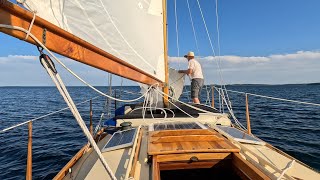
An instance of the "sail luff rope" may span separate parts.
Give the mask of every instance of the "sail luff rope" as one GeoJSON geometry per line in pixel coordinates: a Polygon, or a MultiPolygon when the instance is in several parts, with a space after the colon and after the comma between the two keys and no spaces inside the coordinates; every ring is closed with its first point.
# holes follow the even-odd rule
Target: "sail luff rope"
{"type": "MultiPolygon", "coordinates": [[[[55,111],[54,111],[38,117],[22,122],[4,129],[0,130],[0,133],[3,133],[10,130],[21,126],[30,122],[33,122],[37,120],[42,119],[49,116],[63,111],[69,109],[69,107],[66,107],[59,110],[55,111]]],[[[84,103],[89,102],[91,100],[93,100],[99,97],[101,97],[101,95],[94,97],[90,99],[86,100],[76,104],[76,105],[80,105],[84,103]]]]}
{"type": "Polygon", "coordinates": [[[113,173],[111,169],[104,158],[100,150],[92,136],[89,131],[79,112],[76,107],[65,86],[62,80],[57,72],[53,72],[53,70],[49,68],[47,64],[46,63],[44,58],[41,58],[41,62],[42,64],[45,68],[47,72],[55,84],[60,93],[70,108],[71,111],[82,130],[86,136],[88,140],[98,155],[99,158],[104,167],[109,175],[111,179],[115,180],[117,179],[113,173]]]}
{"type": "MultiPolygon", "coordinates": [[[[148,90],[144,94],[137,98],[129,100],[125,100],[116,98],[102,92],[94,87],[90,84],[88,83],[80,77],[70,69],[61,61],[44,45],[31,33],[28,35],[40,46],[49,53],[51,57],[52,57],[65,69],[76,78],[82,82],[82,83],[90,88],[99,94],[103,95],[101,96],[109,97],[110,99],[122,102],[133,102],[138,100],[144,97],[150,89],[159,84],[160,83],[156,83],[150,86],[148,90]]],[[[8,25],[4,24],[0,24],[0,28],[14,29],[17,30],[27,33],[27,30],[23,28],[16,26],[8,25]]]]}

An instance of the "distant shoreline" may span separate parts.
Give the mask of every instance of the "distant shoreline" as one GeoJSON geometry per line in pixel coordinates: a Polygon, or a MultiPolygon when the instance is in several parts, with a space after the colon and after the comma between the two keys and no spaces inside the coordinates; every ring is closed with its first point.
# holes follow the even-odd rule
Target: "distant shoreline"
{"type": "MultiPolygon", "coordinates": [[[[301,83],[299,84],[226,84],[226,86],[280,86],[297,85],[320,85],[320,83],[301,83]]],[[[27,87],[32,88],[35,87],[33,88],[45,87],[43,88],[50,87],[56,87],[54,86],[21,86],[17,85],[19,86],[0,86],[0,88],[11,87],[27,87]]],[[[122,86],[125,87],[140,87],[137,85],[125,85],[127,86],[122,86]]],[[[87,87],[82,85],[80,86],[66,86],[69,87],[87,87]]],[[[105,85],[99,85],[97,86],[93,86],[96,87],[108,87],[105,85]]],[[[220,86],[222,85],[217,84],[213,84],[216,86],[220,86]]],[[[111,86],[114,87],[122,87],[120,86],[111,86]]],[[[187,85],[185,86],[190,86],[188,85],[187,85]]]]}

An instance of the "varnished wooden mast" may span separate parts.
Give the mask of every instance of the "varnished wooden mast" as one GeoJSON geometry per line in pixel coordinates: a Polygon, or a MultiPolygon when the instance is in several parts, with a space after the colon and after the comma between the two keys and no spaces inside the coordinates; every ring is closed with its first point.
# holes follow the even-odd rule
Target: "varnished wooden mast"
{"type": "MultiPolygon", "coordinates": [[[[167,37],[167,9],[166,11],[167,5],[166,0],[163,0],[163,6],[162,4],[163,10],[163,28],[164,46],[164,56],[165,74],[165,82],[163,87],[163,91],[165,94],[169,94],[169,78],[168,55],[167,37]]],[[[164,102],[164,106],[167,107],[169,106],[168,96],[164,96],[163,100],[164,102]]]]}
{"type": "MultiPolygon", "coordinates": [[[[39,17],[36,17],[31,32],[34,35],[40,40],[42,40],[44,29],[46,29],[46,47],[50,50],[59,54],[80,62],[99,69],[136,81],[146,84],[153,84],[158,83],[163,86],[163,81],[156,78],[128,63],[108,53],[85,41],[58,27],[39,17]]],[[[0,0],[0,23],[3,24],[21,27],[25,29],[28,29],[33,17],[32,13],[6,0],[0,0]]],[[[26,37],[25,33],[15,30],[3,28],[0,28],[0,32],[2,32],[22,40],[26,37]]],[[[37,43],[29,37],[26,41],[33,44],[37,43]]]]}

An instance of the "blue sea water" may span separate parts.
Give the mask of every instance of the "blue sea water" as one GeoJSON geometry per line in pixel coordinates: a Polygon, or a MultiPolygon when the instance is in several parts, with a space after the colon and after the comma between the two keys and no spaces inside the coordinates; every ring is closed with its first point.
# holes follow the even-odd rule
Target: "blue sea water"
{"type": "MultiPolygon", "coordinates": [[[[252,132],[257,136],[314,168],[320,171],[320,107],[297,104],[266,99],[258,97],[249,96],[249,103],[251,124],[252,132]]],[[[81,130],[69,110],[66,110],[57,114],[38,120],[33,123],[33,179],[52,179],[55,175],[77,152],[87,141],[81,130]]],[[[0,130],[13,125],[48,113],[66,107],[65,103],[55,87],[0,87],[0,130]]],[[[27,135],[28,135],[27,124],[20,127],[0,134],[0,179],[24,179],[25,175],[27,150],[27,135]]],[[[320,103],[320,85],[235,85],[227,87],[228,89],[290,99],[306,101],[316,103],[320,103]]],[[[235,114],[240,121],[245,125],[246,124],[245,113],[245,96],[229,92],[229,94],[235,114]]],[[[86,87],[68,87],[71,95],[76,103],[98,96],[95,92],[86,87]]],[[[94,125],[96,125],[102,112],[105,101],[104,96],[93,100],[93,115],[94,125]]],[[[87,125],[89,122],[89,102],[77,106],[87,125]]],[[[121,98],[126,99],[134,99],[137,95],[122,93],[121,98]]],[[[139,87],[122,87],[124,90],[138,92],[139,87]]],[[[107,87],[97,87],[102,91],[107,92],[107,87]]],[[[185,96],[180,98],[186,102],[189,99],[185,96]]],[[[202,91],[203,102],[206,92],[202,91]]],[[[216,95],[216,105],[218,107],[218,99],[216,95]]],[[[119,102],[117,106],[122,105],[119,102]]]]}

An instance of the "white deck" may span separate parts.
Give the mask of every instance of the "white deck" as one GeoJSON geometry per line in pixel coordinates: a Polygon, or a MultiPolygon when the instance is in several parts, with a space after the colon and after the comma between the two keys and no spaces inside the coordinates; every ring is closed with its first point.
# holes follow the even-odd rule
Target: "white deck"
{"type": "MultiPolygon", "coordinates": [[[[105,179],[109,179],[109,176],[98,158],[97,154],[91,148],[72,168],[72,173],[70,173],[64,178],[65,180],[72,179],[85,179],[90,180],[105,179]]],[[[124,179],[131,154],[132,148],[125,148],[108,152],[102,153],[107,162],[111,169],[114,173],[117,179],[124,179]]],[[[99,148],[102,149],[107,142],[111,135],[107,136],[98,143],[99,148]]]]}
{"type": "MultiPolygon", "coordinates": [[[[266,146],[257,145],[243,144],[242,145],[251,152],[248,153],[252,160],[257,163],[262,162],[259,164],[260,168],[263,168],[269,172],[273,177],[275,180],[278,176],[279,178],[280,173],[275,170],[274,167],[270,167],[269,163],[277,168],[282,171],[285,169],[288,164],[292,162],[293,159],[291,159],[285,156],[266,146]],[[256,156],[255,158],[253,155],[254,153],[256,156]],[[264,160],[260,160],[261,157],[264,160]],[[266,161],[267,163],[263,162],[266,161]]],[[[301,179],[308,180],[306,179],[312,180],[316,180],[320,179],[320,175],[316,172],[305,166],[299,162],[295,160],[292,167],[287,170],[286,174],[296,179],[298,178],[301,179]]]]}
{"type": "Polygon", "coordinates": [[[283,152],[275,150],[272,146],[268,147],[267,145],[259,145],[242,143],[238,142],[229,135],[222,131],[217,128],[214,128],[218,131],[223,134],[236,145],[241,149],[241,155],[250,162],[260,169],[272,179],[277,179],[281,174],[294,159],[295,161],[292,167],[288,168],[284,175],[282,179],[297,179],[312,180],[316,180],[320,179],[320,174],[292,157],[291,157],[283,152]]]}
{"type": "MultiPolygon", "coordinates": [[[[241,154],[250,162],[257,167],[272,179],[277,179],[281,173],[292,160],[282,152],[278,152],[273,149],[266,146],[260,145],[245,144],[236,142],[234,140],[227,136],[236,145],[241,148],[241,154]]],[[[212,127],[216,124],[226,125],[230,125],[230,120],[224,115],[219,114],[216,116],[206,114],[202,114],[197,118],[193,119],[193,118],[155,119],[129,119],[135,127],[142,125],[146,126],[144,129],[142,136],[141,145],[135,176],[142,180],[146,179],[147,180],[151,178],[151,166],[147,162],[147,132],[147,125],[154,123],[173,121],[178,122],[184,122],[197,121],[212,127]]],[[[109,176],[99,160],[95,152],[91,149],[72,167],[72,172],[66,175],[65,179],[85,179],[89,180],[104,179],[109,179],[109,176]]],[[[128,173],[127,169],[132,169],[128,166],[131,166],[133,160],[131,156],[134,152],[133,148],[137,145],[137,136],[133,147],[116,150],[102,153],[107,162],[117,178],[118,179],[125,179],[128,177],[128,173]]],[[[315,180],[320,179],[320,174],[311,169],[298,161],[293,164],[293,167],[287,171],[283,179],[291,179],[295,178],[315,180]]],[[[111,136],[109,135],[97,143],[101,150],[111,136]]],[[[118,120],[118,124],[123,121],[118,120]]]]}

